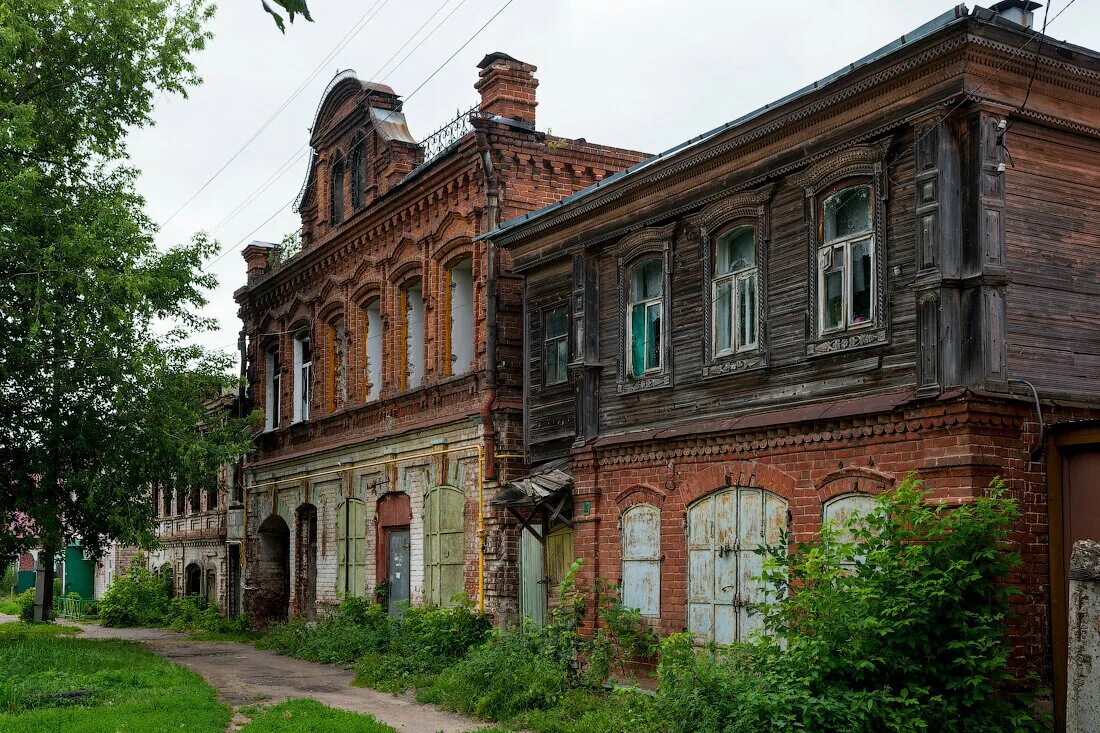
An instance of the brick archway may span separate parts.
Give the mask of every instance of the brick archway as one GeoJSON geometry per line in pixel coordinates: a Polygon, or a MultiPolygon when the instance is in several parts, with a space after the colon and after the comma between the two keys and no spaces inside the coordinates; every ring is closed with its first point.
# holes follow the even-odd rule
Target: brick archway
{"type": "Polygon", "coordinates": [[[797,486],[797,481],[794,476],[770,464],[744,460],[718,463],[699,470],[678,485],[678,491],[686,511],[687,506],[717,489],[734,486],[762,488],[780,496],[789,503],[793,502],[797,486]]]}

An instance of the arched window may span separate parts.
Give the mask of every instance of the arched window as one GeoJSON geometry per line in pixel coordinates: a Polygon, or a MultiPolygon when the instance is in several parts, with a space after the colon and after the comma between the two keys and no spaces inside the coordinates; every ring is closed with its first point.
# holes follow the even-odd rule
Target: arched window
{"type": "Polygon", "coordinates": [[[382,383],[383,345],[384,341],[379,298],[373,298],[363,308],[363,322],[365,329],[364,340],[364,367],[366,374],[366,401],[379,399],[382,383]]]}
{"type": "Polygon", "coordinates": [[[363,167],[364,163],[363,148],[363,144],[360,140],[353,150],[351,161],[351,197],[353,210],[359,209],[363,203],[364,184],[363,167]]]}
{"type": "Polygon", "coordinates": [[[312,362],[313,356],[312,341],[308,331],[302,331],[294,339],[294,395],[293,418],[295,422],[305,421],[309,419],[312,387],[312,362]]]}
{"type": "Polygon", "coordinates": [[[631,376],[640,377],[648,373],[660,371],[663,363],[663,348],[662,335],[664,311],[664,271],[662,258],[651,258],[639,262],[631,268],[628,284],[629,290],[626,319],[628,358],[631,376]]]}
{"type": "MultiPolygon", "coordinates": [[[[877,501],[875,496],[863,493],[850,493],[837,496],[824,503],[823,510],[823,522],[832,522],[837,532],[837,538],[840,542],[849,543],[854,542],[853,531],[853,522],[858,526],[858,520],[870,514],[875,510],[877,501]]],[[[856,563],[863,558],[857,556],[852,563],[844,563],[850,570],[854,570],[856,563]]]]}
{"type": "Polygon", "coordinates": [[[721,356],[757,346],[757,286],[756,235],[755,227],[748,225],[736,227],[718,238],[715,244],[712,289],[714,356],[721,356]]]}
{"type": "Polygon", "coordinates": [[[265,430],[274,430],[280,428],[281,372],[278,345],[273,342],[265,352],[265,430]]]}
{"type": "Polygon", "coordinates": [[[826,197],[822,203],[822,243],[818,251],[818,267],[819,327],[822,334],[872,323],[874,319],[875,281],[872,186],[868,185],[856,185],[844,188],[826,197]]]}
{"type": "Polygon", "coordinates": [[[624,606],[639,610],[643,616],[656,617],[660,615],[660,511],[654,506],[647,504],[638,504],[627,509],[622,516],[622,601],[624,606]]]}
{"type": "Polygon", "coordinates": [[[339,317],[330,323],[328,327],[328,339],[329,361],[326,377],[327,394],[329,411],[335,411],[345,403],[347,392],[347,372],[346,368],[347,338],[344,317],[339,317]]]}
{"type": "Polygon", "coordinates": [[[472,365],[475,341],[474,326],[474,310],[472,266],[472,258],[466,257],[447,270],[447,281],[449,296],[449,307],[448,311],[449,329],[448,340],[449,374],[458,375],[468,372],[472,365]]]}
{"type": "Polygon", "coordinates": [[[330,193],[332,205],[332,224],[340,224],[344,218],[344,198],[345,168],[342,155],[338,150],[336,154],[337,161],[332,168],[330,193]]]}
{"type": "Polygon", "coordinates": [[[402,324],[404,332],[405,352],[404,367],[402,389],[411,389],[419,386],[423,377],[424,369],[425,329],[425,311],[420,280],[403,288],[403,315],[402,324]]]}

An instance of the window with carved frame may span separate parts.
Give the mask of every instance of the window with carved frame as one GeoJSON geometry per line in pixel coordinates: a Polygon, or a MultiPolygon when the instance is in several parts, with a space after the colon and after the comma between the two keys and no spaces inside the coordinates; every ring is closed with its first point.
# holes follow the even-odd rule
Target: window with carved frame
{"type": "Polygon", "coordinates": [[[620,347],[618,393],[627,393],[671,386],[671,355],[669,350],[670,326],[670,263],[674,224],[644,229],[628,235],[618,244],[617,259],[619,278],[620,327],[620,347]]]}
{"type": "Polygon", "coordinates": [[[759,369],[767,366],[767,244],[769,233],[769,206],[776,184],[769,184],[758,189],[735,192],[713,202],[687,219],[698,228],[704,272],[708,274],[703,278],[704,360],[702,370],[703,376],[717,376],[759,369]]]}
{"type": "Polygon", "coordinates": [[[809,239],[809,281],[806,355],[811,358],[888,343],[886,271],[886,158],[891,139],[887,138],[874,143],[849,146],[826,157],[791,180],[805,192],[809,239]]]}

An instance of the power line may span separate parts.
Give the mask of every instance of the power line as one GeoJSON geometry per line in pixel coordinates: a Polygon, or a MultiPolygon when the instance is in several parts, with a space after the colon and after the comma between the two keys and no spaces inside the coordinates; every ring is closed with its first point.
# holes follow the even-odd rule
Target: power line
{"type": "MultiPolygon", "coordinates": [[[[433,78],[452,60],[487,28],[515,0],[508,0],[453,53],[444,61],[418,86],[402,101],[407,102],[433,78]]],[[[254,234],[278,215],[287,207],[292,206],[297,197],[296,195],[290,202],[282,205],[261,224],[232,247],[225,251],[207,265],[204,270],[211,267],[231,252],[236,250],[254,234]]],[[[341,161],[347,157],[345,153],[335,162],[341,161]]],[[[294,158],[300,157],[304,150],[295,154],[294,158]]],[[[364,93],[363,98],[369,97],[370,92],[364,93]]],[[[362,99],[356,101],[355,106],[361,103],[362,99]]],[[[395,66],[389,73],[397,70],[395,66]]]]}
{"type": "MultiPolygon", "coordinates": [[[[213,234],[219,230],[234,217],[249,206],[273,185],[276,180],[284,175],[309,149],[308,143],[302,147],[270,175],[260,187],[222,219],[209,233],[213,234]]],[[[429,16],[383,64],[370,78],[376,78],[412,41],[452,0],[444,0],[442,4],[429,16]]],[[[441,22],[430,32],[391,70],[380,81],[384,81],[395,71],[459,9],[468,1],[460,0],[441,22]]]]}
{"type": "Polygon", "coordinates": [[[207,188],[275,120],[307,86],[310,81],[328,64],[331,59],[351,42],[381,10],[390,0],[375,0],[374,4],[370,6],[346,34],[287,98],[265,121],[230,157],[213,175],[163,222],[160,226],[166,226],[207,188]]]}

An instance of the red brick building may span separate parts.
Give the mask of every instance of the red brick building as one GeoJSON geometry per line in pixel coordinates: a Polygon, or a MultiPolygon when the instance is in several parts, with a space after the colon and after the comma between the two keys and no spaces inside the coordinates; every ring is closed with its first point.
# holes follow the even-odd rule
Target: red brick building
{"type": "Polygon", "coordinates": [[[345,74],[335,78],[320,103],[310,139],[313,154],[300,206],[302,251],[286,259],[275,246],[256,242],[244,250],[249,280],[236,294],[246,339],[250,404],[265,412],[266,426],[246,467],[246,612],[252,618],[309,615],[344,596],[385,596],[391,601],[449,603],[463,592],[501,619],[516,616],[515,523],[486,502],[507,473],[507,457],[521,451],[522,373],[521,287],[506,252],[476,238],[505,220],[554,202],[642,159],[644,155],[537,132],[535,67],[495,52],[480,63],[479,104],[422,141],[412,136],[395,91],[345,74]]]}
{"type": "Polygon", "coordinates": [[[527,357],[525,372],[525,448],[532,461],[572,469],[571,516],[561,512],[586,575],[622,582],[625,603],[641,610],[664,633],[687,630],[720,642],[744,638],[760,623],[747,607],[763,598],[754,548],[777,540],[785,527],[796,540],[813,536],[824,519],[866,510],[870,497],[915,472],[943,503],[967,502],[1001,475],[1024,511],[1013,538],[1023,558],[1011,630],[1018,667],[1033,670],[1048,684],[1064,685],[1066,552],[1073,539],[1100,536],[1100,430],[1100,270],[1100,54],[1065,43],[1036,39],[1020,3],[1007,2],[1003,12],[959,6],[827,78],[487,235],[510,254],[523,277],[527,357]]]}

